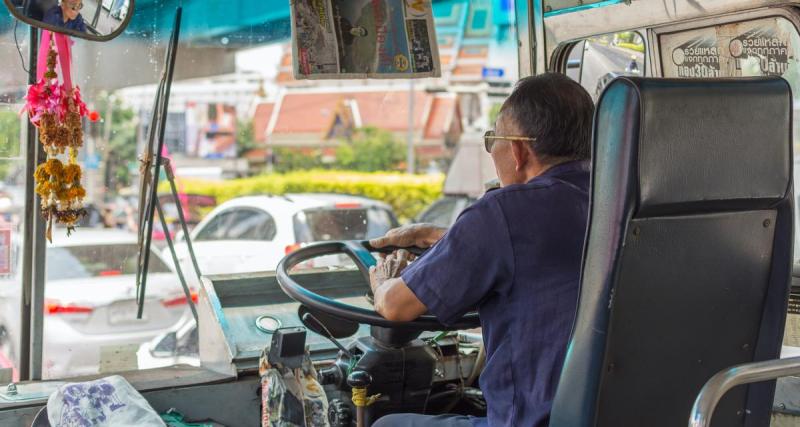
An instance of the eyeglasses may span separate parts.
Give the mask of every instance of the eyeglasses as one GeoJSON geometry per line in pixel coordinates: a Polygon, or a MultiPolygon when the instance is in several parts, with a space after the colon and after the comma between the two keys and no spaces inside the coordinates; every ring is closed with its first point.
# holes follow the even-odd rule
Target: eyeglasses
{"type": "Polygon", "coordinates": [[[67,7],[70,9],[74,11],[79,11],[83,8],[83,4],[82,2],[76,3],[78,4],[71,2],[67,1],[67,7]]]}
{"type": "Polygon", "coordinates": [[[492,149],[494,144],[497,140],[504,140],[515,141],[513,140],[522,141],[527,141],[531,142],[536,141],[536,138],[517,136],[496,136],[494,130],[490,130],[485,132],[484,137],[484,142],[486,151],[491,154],[492,149]]]}

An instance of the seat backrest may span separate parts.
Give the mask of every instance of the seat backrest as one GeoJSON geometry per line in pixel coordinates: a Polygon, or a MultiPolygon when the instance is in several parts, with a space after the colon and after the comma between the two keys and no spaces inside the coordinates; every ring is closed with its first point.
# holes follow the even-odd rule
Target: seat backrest
{"type": "MultiPolygon", "coordinates": [[[[793,218],[792,189],[792,100],[789,85],[781,78],[708,80],[620,78],[609,84],[598,103],[594,124],[592,190],[589,226],[585,245],[578,312],[551,415],[551,426],[687,426],[691,406],[703,384],[716,372],[736,364],[779,357],[791,279],[793,218]]],[[[720,403],[713,418],[715,426],[768,425],[774,389],[774,383],[734,388],[720,403]]]]}

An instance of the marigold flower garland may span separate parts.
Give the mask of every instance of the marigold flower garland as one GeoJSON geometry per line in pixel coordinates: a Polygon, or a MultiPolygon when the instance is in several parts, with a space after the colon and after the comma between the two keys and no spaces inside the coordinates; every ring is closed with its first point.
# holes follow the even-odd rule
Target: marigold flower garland
{"type": "Polygon", "coordinates": [[[78,149],[83,145],[82,117],[86,116],[88,112],[77,87],[73,88],[69,76],[69,41],[57,38],[66,36],[55,35],[59,49],[58,53],[53,46],[52,34],[43,34],[47,43],[46,71],[36,84],[29,87],[25,109],[31,121],[39,130],[39,139],[47,155],[47,160],[38,166],[34,176],[36,184],[35,192],[41,197],[41,213],[48,222],[47,231],[47,239],[52,241],[52,227],[54,221],[67,227],[68,236],[74,230],[77,223],[86,213],[84,206],[85,190],[81,184],[82,171],[77,162],[78,149]],[[55,68],[60,61],[65,83],[60,83],[55,68]],[[66,165],[58,156],[67,154],[66,165]]]}

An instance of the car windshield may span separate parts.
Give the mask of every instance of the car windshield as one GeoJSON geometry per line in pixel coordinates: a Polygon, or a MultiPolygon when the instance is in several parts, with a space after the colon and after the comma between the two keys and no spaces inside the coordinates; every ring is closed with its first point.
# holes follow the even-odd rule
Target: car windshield
{"type": "MultiPolygon", "coordinates": [[[[48,249],[46,261],[47,277],[48,282],[52,281],[126,275],[136,275],[136,268],[138,249],[136,244],[109,244],[107,245],[95,245],[52,247],[48,249]]],[[[154,252],[149,259],[149,273],[167,273],[171,271],[154,252]]]]}
{"type": "Polygon", "coordinates": [[[368,239],[381,236],[396,225],[396,221],[388,211],[378,208],[370,208],[368,209],[322,209],[306,210],[296,215],[294,219],[295,234],[298,243],[304,243],[316,241],[343,240],[357,240],[368,239]]]}

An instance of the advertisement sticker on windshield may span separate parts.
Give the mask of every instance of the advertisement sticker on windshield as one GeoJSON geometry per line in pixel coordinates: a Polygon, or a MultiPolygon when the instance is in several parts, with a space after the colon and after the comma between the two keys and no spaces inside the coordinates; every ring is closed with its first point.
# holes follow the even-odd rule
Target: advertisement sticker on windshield
{"type": "Polygon", "coordinates": [[[404,78],[417,77],[437,77],[441,74],[430,0],[295,0],[291,3],[293,62],[294,76],[298,79],[404,78]]]}
{"type": "MultiPolygon", "coordinates": [[[[780,76],[788,70],[789,48],[789,39],[786,34],[780,34],[776,27],[760,26],[746,31],[735,37],[728,43],[729,51],[736,69],[740,73],[744,72],[743,67],[757,68],[759,75],[780,76]]],[[[748,75],[753,73],[747,71],[748,75]]]]}
{"type": "Polygon", "coordinates": [[[665,36],[662,39],[665,55],[667,53],[671,56],[663,58],[665,77],[698,78],[720,77],[720,57],[717,42],[713,27],[700,32],[684,33],[665,36]]]}
{"type": "Polygon", "coordinates": [[[785,18],[774,17],[751,21],[726,24],[664,35],[660,37],[662,45],[662,65],[665,77],[696,78],[764,76],[781,76],[787,73],[797,62],[792,49],[792,39],[796,34],[791,25],[785,18]]]}

